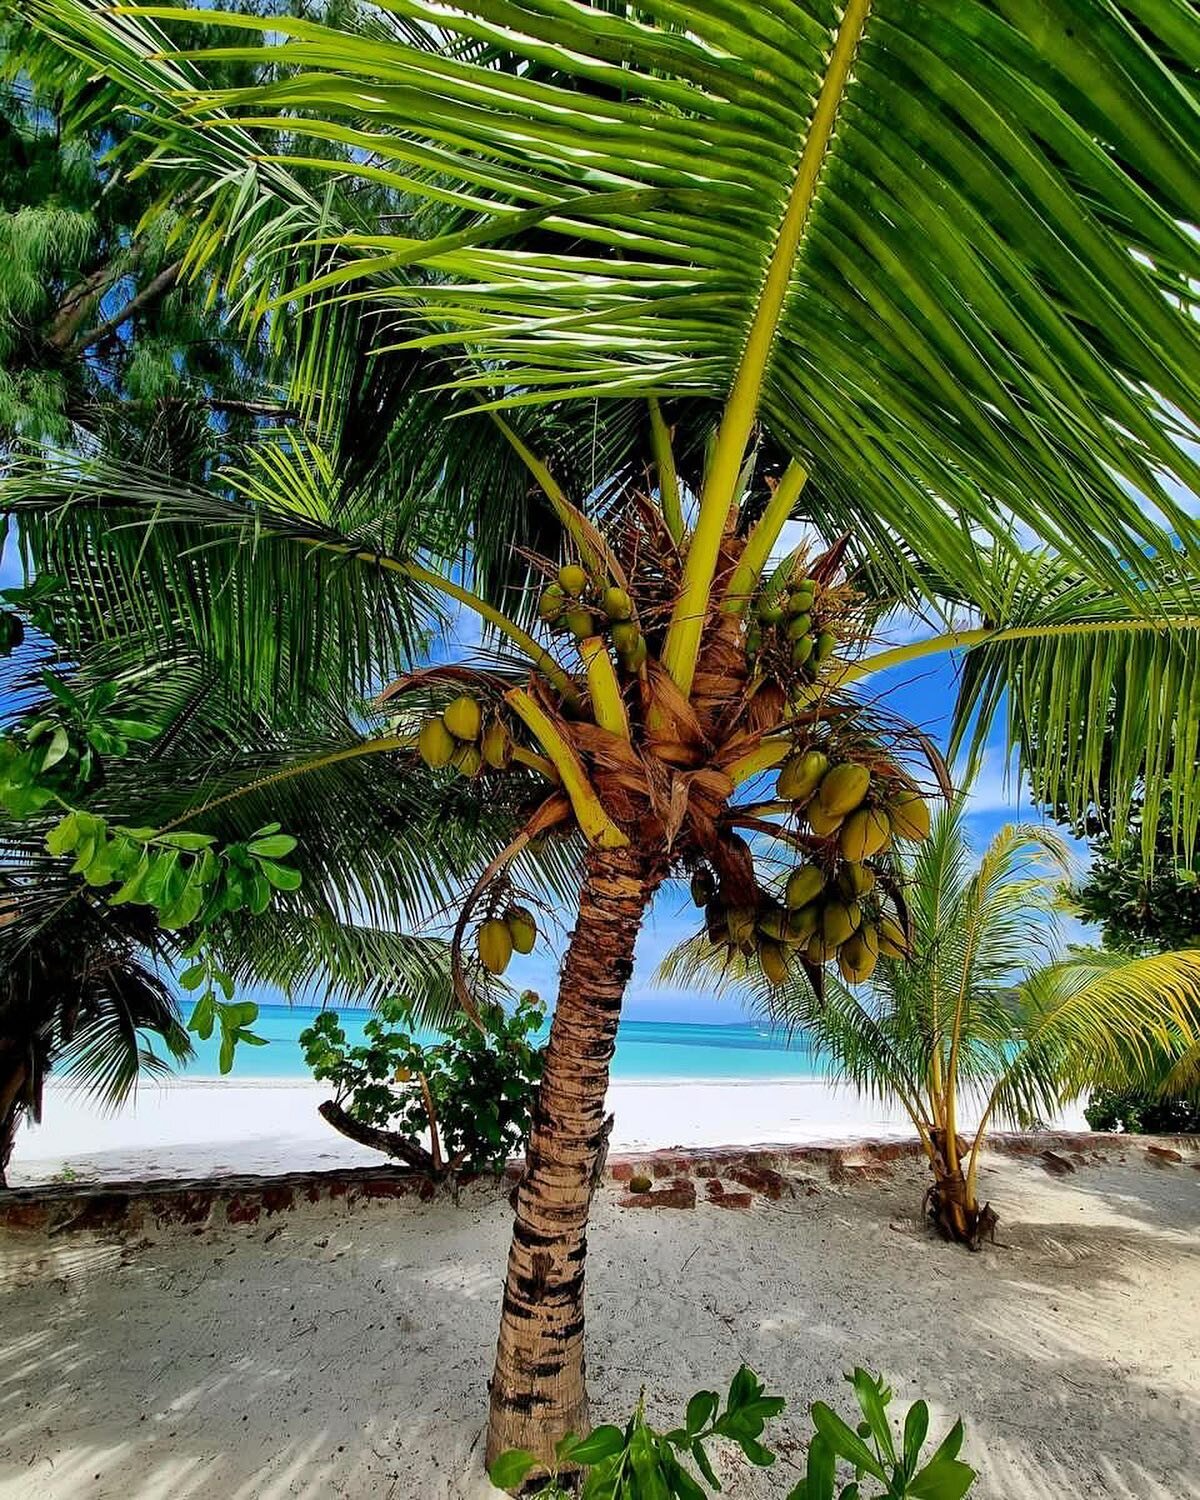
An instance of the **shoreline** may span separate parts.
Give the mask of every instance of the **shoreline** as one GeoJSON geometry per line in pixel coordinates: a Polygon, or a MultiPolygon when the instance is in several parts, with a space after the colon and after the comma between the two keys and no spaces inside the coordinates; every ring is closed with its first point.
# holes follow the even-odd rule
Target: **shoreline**
{"type": "MultiPolygon", "coordinates": [[[[384,1164],[386,1158],[339,1135],[317,1113],[316,1105],[331,1094],[327,1085],[312,1080],[176,1079],[142,1088],[130,1106],[114,1114],[100,1113],[78,1090],[51,1084],[46,1088],[42,1124],[19,1130],[9,1172],[10,1185],[20,1187],[55,1182],[105,1183],[132,1178],[166,1180],[234,1173],[262,1175],[384,1164]]],[[[609,1086],[608,1107],[616,1118],[609,1146],[614,1153],[694,1148],[742,1148],[768,1142],[779,1145],[845,1144],[865,1140],[915,1139],[915,1132],[903,1112],[821,1079],[742,1080],[618,1079],[609,1086]]],[[[1075,1107],[1046,1123],[1050,1129],[1086,1129],[1081,1110],[1075,1107]]],[[[963,1127],[969,1129],[975,1119],[964,1109],[963,1127]]]]}

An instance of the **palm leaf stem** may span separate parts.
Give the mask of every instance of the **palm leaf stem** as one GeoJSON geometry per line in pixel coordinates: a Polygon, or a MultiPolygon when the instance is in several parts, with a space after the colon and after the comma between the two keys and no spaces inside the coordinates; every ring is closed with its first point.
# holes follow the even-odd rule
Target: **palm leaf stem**
{"type": "Polygon", "coordinates": [[[742,554],[728,584],[721,606],[723,612],[741,614],[745,609],[785,523],[789,519],[792,509],[808,478],[808,472],[804,465],[793,459],[776,486],[766,508],[751,531],[742,554]]]}
{"type": "Polygon", "coordinates": [[[722,418],[701,496],[699,511],[663,653],[663,664],[684,694],[690,693],[715,570],[748,444],[758,414],[764,378],[787,297],[794,266],[840,106],[870,10],[870,0],[849,0],[840,23],[749,330],[722,418]]]}
{"type": "Polygon", "coordinates": [[[648,401],[651,427],[651,446],[656,468],[661,509],[669,533],[678,547],[683,543],[684,525],[678,476],[675,463],[670,431],[662,414],[660,402],[652,397],[648,401]]]}
{"type": "Polygon", "coordinates": [[[1174,630],[1200,630],[1200,616],[1154,618],[1075,622],[1042,626],[1025,626],[996,629],[986,627],[948,632],[888,649],[847,666],[836,684],[845,687],[868,676],[938,653],[1006,642],[1094,635],[1101,632],[1160,632],[1174,630]]]}

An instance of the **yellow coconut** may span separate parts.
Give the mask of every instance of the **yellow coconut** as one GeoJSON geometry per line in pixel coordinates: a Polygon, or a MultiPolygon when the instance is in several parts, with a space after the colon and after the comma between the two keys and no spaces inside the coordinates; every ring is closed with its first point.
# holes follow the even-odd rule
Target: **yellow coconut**
{"type": "Polygon", "coordinates": [[[477,949],[480,961],[489,972],[496,975],[502,974],[509,964],[513,949],[512,937],[507,922],[497,918],[492,918],[485,921],[478,930],[477,949]]]}
{"type": "Polygon", "coordinates": [[[783,908],[776,906],[772,906],[767,908],[759,914],[757,925],[758,930],[761,935],[778,943],[786,941],[787,919],[787,914],[783,908]]]}
{"type": "Polygon", "coordinates": [[[443,712],[443,719],[445,726],[456,739],[466,742],[473,742],[479,738],[482,724],[482,714],[480,706],[474,699],[467,695],[461,695],[452,701],[443,712]]]}
{"type": "Polygon", "coordinates": [[[887,847],[890,840],[890,824],[886,813],[874,808],[860,808],[845,819],[839,838],[839,846],[842,854],[849,861],[858,863],[877,854],[887,847]]]}
{"type": "Polygon", "coordinates": [[[639,671],[648,658],[648,647],[644,637],[639,637],[634,648],[628,652],[620,653],[621,664],[627,672],[634,673],[639,671]]]}
{"type": "Polygon", "coordinates": [[[809,941],[806,952],[807,959],[811,964],[821,966],[834,956],[835,949],[827,947],[820,933],[816,933],[809,941]]]}
{"type": "Polygon", "coordinates": [[[839,873],[837,883],[839,891],[848,898],[856,898],[870,893],[875,887],[877,878],[876,873],[872,868],[861,863],[846,862],[839,873]]]}
{"type": "Polygon", "coordinates": [[[857,902],[844,903],[839,901],[832,901],[825,904],[821,914],[821,933],[826,945],[832,947],[844,943],[859,926],[861,922],[861,909],[857,902]]]}
{"type": "Polygon", "coordinates": [[[877,962],[877,955],[872,951],[860,934],[856,934],[842,945],[838,954],[839,971],[846,982],[852,984],[862,983],[871,977],[877,962]]]}
{"type": "Polygon", "coordinates": [[[825,885],[824,873],[816,865],[805,865],[794,869],[789,876],[785,888],[785,900],[789,908],[796,909],[806,906],[820,895],[825,885]]]}
{"type": "Polygon", "coordinates": [[[893,830],[898,837],[915,842],[928,838],[932,826],[928,802],[916,791],[904,790],[888,803],[888,812],[893,830]]]}
{"type": "Polygon", "coordinates": [[[842,825],[843,819],[841,815],[829,815],[821,807],[818,801],[814,798],[805,809],[805,815],[814,834],[823,838],[830,837],[837,832],[842,825]]]}
{"type": "Polygon", "coordinates": [[[583,640],[597,633],[597,626],[595,618],[589,610],[577,607],[567,611],[564,616],[564,620],[567,627],[577,640],[583,640]]]}
{"type": "Polygon", "coordinates": [[[556,584],[551,584],[545,589],[540,598],[538,606],[538,611],[542,620],[548,623],[556,621],[564,609],[566,596],[561,587],[556,584]]]}
{"type": "Polygon", "coordinates": [[[815,902],[789,913],[786,931],[786,941],[795,944],[807,943],[817,931],[820,925],[821,910],[815,902]]]}
{"type": "Polygon", "coordinates": [[[482,757],[478,748],[473,745],[463,744],[458,747],[452,757],[452,763],[464,776],[473,777],[478,774],[482,766],[482,757]]]}
{"type": "Polygon", "coordinates": [[[510,738],[503,724],[498,720],[493,720],[484,733],[480,748],[484,762],[495,769],[503,769],[508,765],[511,755],[511,743],[510,738]]]}
{"type": "Polygon", "coordinates": [[[779,942],[767,940],[759,944],[758,953],[760,962],[764,975],[772,985],[779,986],[786,982],[788,975],[788,962],[786,949],[779,942]]]}
{"type": "Polygon", "coordinates": [[[908,954],[908,942],[906,933],[898,921],[889,914],[884,914],[879,918],[877,938],[879,953],[890,958],[902,958],[908,954]]]}
{"type": "Polygon", "coordinates": [[[568,564],[561,567],[558,574],[558,583],[565,593],[574,597],[581,595],[587,586],[588,578],[584,569],[578,565],[568,564]]]}
{"type": "Polygon", "coordinates": [[[832,767],[822,779],[817,791],[817,800],[823,812],[831,816],[845,817],[860,806],[869,790],[870,782],[870,772],[868,768],[851,762],[846,762],[832,767]]]}
{"type": "Polygon", "coordinates": [[[777,782],[777,794],[782,799],[802,803],[812,796],[828,767],[828,758],[821,751],[812,750],[789,757],[781,768],[777,782]]]}
{"type": "Polygon", "coordinates": [[[448,765],[455,752],[456,742],[439,716],[424,720],[418,735],[418,753],[426,765],[432,768],[448,765]]]}
{"type": "Polygon", "coordinates": [[[526,908],[513,906],[506,911],[504,920],[508,928],[513,950],[520,954],[527,954],[531,952],[535,944],[537,936],[536,922],[532,914],[526,908]]]}
{"type": "Polygon", "coordinates": [[[619,653],[629,653],[635,650],[641,637],[638,625],[630,621],[622,621],[613,625],[611,632],[612,643],[619,653]]]}

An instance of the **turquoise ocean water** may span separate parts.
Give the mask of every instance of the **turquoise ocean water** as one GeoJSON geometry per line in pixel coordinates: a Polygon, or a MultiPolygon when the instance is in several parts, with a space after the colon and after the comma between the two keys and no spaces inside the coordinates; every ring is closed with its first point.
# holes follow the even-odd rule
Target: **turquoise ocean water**
{"type": "MultiPolygon", "coordinates": [[[[628,1021],[621,1023],[612,1073],[615,1079],[728,1080],[802,1079],[821,1075],[821,1061],[798,1036],[792,1040],[752,1024],[718,1025],[628,1021]]],[[[297,1038],[319,1012],[303,1006],[263,1005],[253,1029],[269,1041],[268,1047],[240,1047],[231,1077],[302,1079],[309,1077],[297,1038]]],[[[216,1034],[208,1043],[193,1039],[197,1054],[184,1073],[187,1078],[218,1076],[218,1042],[216,1034]]],[[[342,1009],[338,1013],[351,1044],[363,1041],[362,1027],[371,1012],[342,1009]]]]}

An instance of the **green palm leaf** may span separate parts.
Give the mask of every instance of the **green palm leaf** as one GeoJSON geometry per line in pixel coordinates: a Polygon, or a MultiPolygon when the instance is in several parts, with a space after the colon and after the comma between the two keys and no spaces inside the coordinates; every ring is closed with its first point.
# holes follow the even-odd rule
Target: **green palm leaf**
{"type": "MultiPolygon", "coordinates": [[[[154,6],[115,25],[89,0],[24,0],[30,19],[70,46],[87,51],[165,116],[187,106],[165,157],[203,184],[209,256],[226,236],[239,279],[256,253],[259,307],[279,293],[282,256],[330,239],[341,261],[306,283],[316,297],[363,289],[392,319],[399,344],[442,350],[450,380],[511,402],[643,391],[734,397],[732,421],[748,428],[756,407],[786,447],[804,461],[825,515],[871,529],[882,561],[890,533],[952,572],[965,523],[995,534],[1011,515],[1121,590],[1144,545],[1162,551],[1172,529],[1194,545],[1194,528],[1171,499],[1172,484],[1195,486],[1195,468],[1178,441],[1200,415],[1192,300],[1200,249],[1182,225],[1198,196],[1197,90],[1174,58],[1195,25],[1172,10],[1142,8],[1136,31],[1115,4],[1081,0],[1047,9],[1027,3],[852,3],[842,18],[813,0],[729,10],[717,0],[634,13],[560,0],[443,9],[420,0],[392,0],[387,9],[445,45],[363,36],[305,20],[227,19],[269,37],[283,72],[270,84],[206,94],[191,61],[161,62],[156,17],[186,49],[182,10],[154,6]],[[427,229],[418,213],[404,234],[325,226],[298,200],[297,172],[322,170],[304,137],[353,146],[363,175],[385,173],[397,193],[440,206],[427,229]],[[291,142],[258,161],[245,147],[262,130],[291,142]],[[1128,495],[1129,485],[1155,502],[1167,530],[1128,495]]],[[[260,38],[221,53],[262,60],[260,38]]]]}

